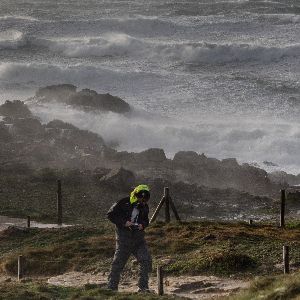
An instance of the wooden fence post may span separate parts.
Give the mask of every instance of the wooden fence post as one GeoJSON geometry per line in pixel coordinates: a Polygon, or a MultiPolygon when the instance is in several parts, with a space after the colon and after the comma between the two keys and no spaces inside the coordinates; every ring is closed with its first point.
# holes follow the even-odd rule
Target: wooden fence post
{"type": "Polygon", "coordinates": [[[18,279],[19,281],[23,278],[24,274],[24,263],[23,256],[21,255],[19,256],[18,257],[18,279]]]}
{"type": "Polygon", "coordinates": [[[253,225],[253,220],[251,219],[249,219],[249,225],[253,225]]]}
{"type": "Polygon", "coordinates": [[[58,225],[62,225],[62,202],[61,185],[61,180],[57,180],[57,223],[58,225]]]}
{"type": "Polygon", "coordinates": [[[31,224],[31,220],[30,216],[27,216],[27,228],[30,228],[31,224]]]}
{"type": "Polygon", "coordinates": [[[281,201],[280,218],[280,227],[283,228],[285,227],[285,206],[286,196],[286,192],[285,190],[281,190],[281,201]]]}
{"type": "Polygon", "coordinates": [[[289,272],[289,246],[283,246],[283,262],[284,270],[284,274],[288,274],[289,272]]]}
{"type": "Polygon", "coordinates": [[[173,201],[171,197],[169,195],[169,199],[170,205],[172,209],[176,219],[177,219],[177,221],[181,222],[180,218],[177,211],[173,201]]]}
{"type": "Polygon", "coordinates": [[[169,189],[170,188],[166,187],[164,189],[165,206],[165,222],[168,223],[170,222],[170,206],[169,193],[169,189]]]}
{"type": "Polygon", "coordinates": [[[153,223],[157,217],[158,214],[165,201],[165,200],[164,196],[159,203],[159,204],[156,209],[153,215],[150,220],[150,223],[153,223]]]}
{"type": "Polygon", "coordinates": [[[150,223],[153,223],[155,220],[163,204],[165,204],[165,222],[168,223],[169,223],[171,218],[170,215],[170,207],[172,209],[177,220],[180,222],[180,218],[177,211],[172,199],[170,196],[169,189],[170,188],[166,187],[164,189],[164,194],[155,211],[153,215],[150,219],[150,223]]]}
{"type": "Polygon", "coordinates": [[[157,287],[158,295],[160,295],[160,296],[164,294],[163,279],[163,271],[162,266],[157,266],[157,287]]]}

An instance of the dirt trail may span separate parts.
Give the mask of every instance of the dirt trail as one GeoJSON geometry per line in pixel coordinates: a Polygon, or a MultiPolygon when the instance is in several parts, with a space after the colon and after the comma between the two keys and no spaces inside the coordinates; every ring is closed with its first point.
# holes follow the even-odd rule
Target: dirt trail
{"type": "MultiPolygon", "coordinates": [[[[168,276],[164,281],[165,293],[170,294],[174,294],[192,299],[215,299],[221,296],[225,296],[238,291],[238,290],[249,287],[249,282],[240,280],[236,280],[225,278],[220,278],[212,276],[184,276],[176,277],[168,276]]],[[[107,281],[107,274],[93,274],[77,272],[70,272],[47,279],[49,284],[64,286],[82,286],[86,284],[98,284],[99,286],[106,287],[107,281]]],[[[119,291],[133,292],[137,289],[135,280],[129,279],[131,280],[122,281],[119,287],[119,291]]],[[[155,291],[157,287],[156,278],[150,278],[149,286],[151,290],[155,291]]]]}
{"type": "MultiPolygon", "coordinates": [[[[27,220],[25,219],[8,217],[6,216],[1,216],[0,214],[0,231],[7,229],[10,226],[22,227],[26,228],[27,226],[27,220]]],[[[42,228],[58,228],[71,226],[73,225],[68,225],[64,224],[60,225],[54,224],[38,223],[40,222],[31,221],[31,227],[42,228]]]]}

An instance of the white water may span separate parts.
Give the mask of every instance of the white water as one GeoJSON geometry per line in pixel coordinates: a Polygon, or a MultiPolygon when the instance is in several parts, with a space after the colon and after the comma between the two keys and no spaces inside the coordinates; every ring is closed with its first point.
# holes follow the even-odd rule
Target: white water
{"type": "Polygon", "coordinates": [[[121,97],[133,106],[136,112],[127,117],[111,113],[103,115],[82,112],[59,105],[43,106],[32,105],[31,109],[46,122],[54,118],[60,118],[85,129],[89,129],[102,135],[107,142],[119,143],[119,150],[140,151],[150,147],[163,148],[169,157],[180,150],[193,150],[217,158],[236,157],[241,162],[256,163],[269,170],[263,161],[272,162],[279,166],[274,168],[298,174],[300,170],[299,148],[300,144],[300,126],[299,122],[300,104],[300,6],[297,0],[280,0],[276,2],[240,1],[155,1],[77,1],[43,1],[31,0],[20,10],[17,0],[0,2],[0,103],[6,99],[27,98],[40,86],[63,83],[71,83],[83,88],[90,88],[102,93],[110,93],[121,97]]]}

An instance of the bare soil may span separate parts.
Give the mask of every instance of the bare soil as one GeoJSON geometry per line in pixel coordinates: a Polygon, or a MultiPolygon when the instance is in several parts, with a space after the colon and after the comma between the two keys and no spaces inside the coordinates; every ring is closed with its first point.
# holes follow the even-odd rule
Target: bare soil
{"type": "MultiPolygon", "coordinates": [[[[181,276],[177,277],[169,276],[164,279],[164,290],[166,294],[174,294],[191,299],[214,299],[234,293],[242,289],[249,287],[249,281],[238,280],[227,278],[220,278],[213,276],[181,276]]],[[[48,283],[53,285],[64,286],[82,286],[86,284],[96,284],[102,287],[106,287],[107,281],[107,274],[94,274],[78,272],[71,272],[61,275],[49,278],[48,283]]],[[[122,280],[119,287],[119,291],[126,292],[135,292],[137,289],[136,280],[131,279],[127,280],[122,280]]],[[[156,278],[151,277],[149,283],[150,289],[156,293],[157,287],[156,278]]]]}

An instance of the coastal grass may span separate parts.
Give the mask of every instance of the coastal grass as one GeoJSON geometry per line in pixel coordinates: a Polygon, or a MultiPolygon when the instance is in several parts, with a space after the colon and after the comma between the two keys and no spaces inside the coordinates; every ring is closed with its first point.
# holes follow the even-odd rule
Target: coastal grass
{"type": "MultiPolygon", "coordinates": [[[[154,273],[158,264],[163,266],[166,273],[174,275],[212,275],[242,277],[252,278],[258,275],[276,275],[282,273],[282,245],[290,245],[291,267],[300,265],[300,228],[296,227],[282,229],[270,224],[253,225],[251,226],[245,223],[228,223],[202,222],[171,223],[167,224],[158,221],[147,228],[146,239],[153,257],[154,273]]],[[[99,272],[108,272],[113,258],[115,244],[114,227],[106,221],[101,225],[93,227],[76,226],[56,229],[43,229],[31,228],[22,230],[12,227],[0,233],[0,271],[16,276],[18,255],[23,255],[25,262],[26,276],[44,276],[62,274],[68,271],[99,272]]],[[[129,260],[126,270],[128,276],[136,274],[137,265],[134,260],[129,260]]]]}
{"type": "MultiPolygon", "coordinates": [[[[96,173],[92,175],[89,171],[69,170],[58,170],[45,168],[40,170],[33,170],[29,169],[21,173],[17,168],[7,173],[0,169],[0,215],[24,218],[30,215],[32,220],[50,223],[56,222],[57,218],[56,203],[57,179],[61,179],[62,183],[63,211],[63,219],[64,223],[79,224],[99,224],[103,218],[103,212],[107,211],[114,201],[111,197],[111,187],[100,184],[96,173]],[[83,204],[88,203],[88,205],[83,204]]],[[[125,193],[114,191],[114,200],[119,198],[125,193]]]]}
{"type": "Polygon", "coordinates": [[[300,272],[298,272],[288,275],[273,276],[261,277],[256,278],[252,283],[249,289],[245,290],[241,292],[236,295],[232,295],[223,299],[224,300],[250,300],[255,299],[266,300],[293,299],[295,300],[300,299],[300,272]]]}
{"type": "Polygon", "coordinates": [[[172,296],[158,296],[154,294],[123,293],[118,293],[100,288],[95,285],[88,284],[81,288],[75,287],[63,287],[50,285],[44,282],[34,281],[36,282],[22,283],[0,283],[0,300],[20,300],[18,299],[27,300],[49,300],[58,299],[62,300],[66,299],[73,300],[134,300],[156,300],[160,299],[165,300],[178,300],[183,298],[172,296]]]}

